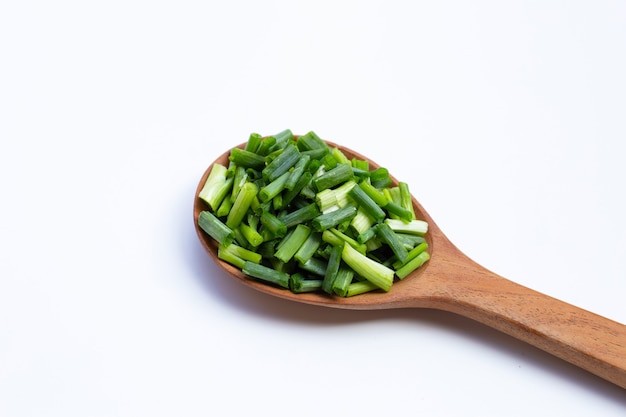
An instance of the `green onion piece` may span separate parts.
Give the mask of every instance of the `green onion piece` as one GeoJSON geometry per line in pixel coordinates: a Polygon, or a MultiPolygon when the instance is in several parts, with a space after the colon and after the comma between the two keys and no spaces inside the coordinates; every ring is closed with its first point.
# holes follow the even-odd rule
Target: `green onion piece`
{"type": "Polygon", "coordinates": [[[272,149],[274,150],[278,148],[283,149],[289,142],[294,140],[294,136],[291,130],[290,129],[286,129],[274,135],[272,135],[275,139],[276,143],[273,145],[272,149]]]}
{"type": "Polygon", "coordinates": [[[248,261],[246,261],[241,271],[246,275],[271,283],[284,288],[289,288],[290,274],[263,265],[248,261]]]}
{"type": "Polygon", "coordinates": [[[424,237],[419,235],[404,233],[400,232],[396,232],[396,234],[400,240],[403,244],[409,251],[417,246],[422,243],[426,241],[424,237]]]}
{"type": "MultiPolygon", "coordinates": [[[[272,136],[264,137],[261,143],[258,147],[256,153],[257,154],[261,156],[267,156],[271,151],[271,150],[276,143],[276,138],[272,136]]],[[[262,167],[258,169],[260,170],[264,167],[262,167]]]]}
{"type": "Polygon", "coordinates": [[[386,168],[380,167],[370,172],[370,180],[373,186],[379,189],[383,188],[388,187],[393,183],[386,168]]]}
{"type": "Polygon", "coordinates": [[[365,181],[361,181],[359,185],[367,195],[381,207],[384,207],[388,202],[387,198],[385,197],[384,193],[375,187],[370,183],[365,181]]]}
{"type": "Polygon", "coordinates": [[[311,131],[304,135],[300,136],[297,141],[298,148],[302,151],[306,151],[320,149],[324,150],[325,152],[329,152],[329,147],[315,132],[311,131]]]}
{"type": "Polygon", "coordinates": [[[367,160],[363,160],[355,158],[352,158],[351,163],[352,167],[358,170],[365,171],[369,171],[369,163],[367,160]]]}
{"type": "Polygon", "coordinates": [[[316,232],[311,232],[305,242],[301,246],[295,254],[294,257],[299,263],[304,263],[310,259],[316,252],[319,248],[322,242],[322,238],[320,233],[316,232]]]}
{"type": "Polygon", "coordinates": [[[322,232],[322,240],[325,242],[334,246],[342,246],[347,243],[360,253],[366,254],[367,250],[366,245],[360,243],[354,239],[343,233],[335,228],[331,228],[322,232]]]}
{"type": "Polygon", "coordinates": [[[345,183],[334,189],[335,195],[336,200],[339,207],[343,207],[351,203],[349,197],[348,199],[348,194],[353,187],[356,186],[356,182],[354,180],[350,180],[345,182],[345,183]]]}
{"type": "Polygon", "coordinates": [[[405,222],[401,220],[388,218],[383,221],[387,224],[396,232],[419,235],[419,236],[423,236],[427,233],[428,229],[428,222],[421,220],[413,220],[409,222],[405,222]]]}
{"type": "Polygon", "coordinates": [[[400,201],[400,205],[410,212],[411,216],[410,215],[410,220],[416,219],[415,213],[409,188],[408,184],[404,182],[399,182],[398,185],[400,197],[399,196],[400,201]]]}
{"type": "Polygon", "coordinates": [[[235,232],[214,215],[208,211],[203,211],[199,213],[198,224],[200,228],[220,244],[229,244],[235,239],[235,232]]]}
{"type": "Polygon", "coordinates": [[[321,175],[313,179],[313,183],[318,192],[326,189],[331,188],[350,180],[353,179],[353,173],[350,165],[346,164],[339,164],[334,168],[325,172],[321,175]]]}
{"type": "Polygon", "coordinates": [[[288,190],[292,190],[296,185],[298,181],[303,174],[306,170],[311,159],[309,155],[300,155],[299,159],[294,166],[290,174],[289,179],[284,187],[288,190]]]}
{"type": "Polygon", "coordinates": [[[242,269],[244,261],[248,261],[256,263],[260,263],[262,258],[261,254],[255,252],[244,248],[232,243],[227,245],[219,245],[218,250],[218,258],[228,261],[227,259],[220,257],[220,253],[225,257],[235,256],[237,259],[238,264],[234,265],[242,269]]]}
{"type": "Polygon", "coordinates": [[[241,188],[248,178],[248,174],[246,170],[243,166],[236,166],[234,169],[234,179],[231,194],[231,198],[234,200],[241,188]]]}
{"type": "Polygon", "coordinates": [[[307,278],[304,274],[300,273],[295,273],[291,275],[289,288],[295,293],[302,293],[319,291],[322,286],[322,279],[313,279],[307,278]]]}
{"type": "Polygon", "coordinates": [[[240,166],[247,168],[251,168],[257,170],[262,170],[265,166],[265,157],[262,156],[244,149],[237,148],[233,148],[230,153],[229,160],[240,166]]]}
{"type": "Polygon", "coordinates": [[[315,218],[320,215],[319,209],[315,203],[311,203],[299,209],[293,211],[283,216],[279,217],[286,226],[288,228],[296,225],[302,223],[309,221],[315,218]]]}
{"type": "Polygon", "coordinates": [[[305,150],[300,150],[301,154],[310,156],[311,160],[315,162],[310,169],[314,171],[321,165],[321,161],[329,152],[328,148],[317,148],[319,149],[305,150]]]}
{"type": "Polygon", "coordinates": [[[246,150],[255,153],[259,147],[262,141],[262,135],[261,135],[257,133],[251,133],[247,142],[244,148],[246,150]]]}
{"type": "Polygon", "coordinates": [[[322,214],[316,217],[312,221],[312,225],[315,230],[319,231],[323,231],[332,227],[336,226],[341,223],[351,220],[356,214],[357,210],[355,206],[349,205],[342,208],[322,214]]]}
{"type": "Polygon", "coordinates": [[[336,167],[338,164],[338,162],[332,154],[326,154],[321,160],[322,164],[327,171],[332,169],[336,167]]]}
{"type": "Polygon", "coordinates": [[[241,222],[239,228],[247,242],[253,247],[259,246],[264,240],[263,236],[256,230],[247,224],[241,222]]]}
{"type": "Polygon", "coordinates": [[[338,147],[333,147],[331,151],[331,153],[337,162],[341,164],[346,164],[351,166],[351,162],[343,153],[338,147]]]}
{"type": "Polygon", "coordinates": [[[272,205],[276,211],[280,210],[283,206],[283,198],[282,194],[277,194],[272,200],[272,205]]]}
{"type": "Polygon", "coordinates": [[[280,194],[284,189],[290,174],[289,172],[285,172],[280,176],[271,181],[270,183],[262,187],[259,191],[259,198],[261,202],[267,202],[280,194]]]}
{"type": "Polygon", "coordinates": [[[412,259],[403,266],[397,270],[396,269],[396,274],[399,279],[403,279],[430,259],[430,256],[428,252],[424,251],[412,259]]]}
{"type": "Polygon", "coordinates": [[[218,250],[218,258],[240,269],[245,265],[246,260],[239,257],[230,251],[224,249],[230,246],[235,246],[231,244],[227,246],[219,245],[218,250]]]}
{"type": "Polygon", "coordinates": [[[365,231],[359,234],[357,238],[357,241],[362,244],[369,242],[372,238],[376,236],[376,232],[377,230],[376,226],[371,227],[365,231]]]}
{"type": "Polygon", "coordinates": [[[288,206],[301,192],[307,185],[309,185],[313,175],[309,172],[304,172],[300,177],[293,188],[284,192],[283,195],[283,200],[282,207],[284,208],[288,206]]]}
{"type": "Polygon", "coordinates": [[[300,158],[300,154],[295,145],[289,144],[282,150],[280,154],[269,163],[262,171],[262,175],[265,180],[269,182],[273,181],[277,178],[288,172],[296,163],[300,158]]]}
{"type": "Polygon", "coordinates": [[[414,215],[412,211],[406,209],[399,204],[393,201],[389,201],[384,208],[390,215],[394,215],[398,217],[398,219],[402,220],[406,222],[409,222],[413,220],[414,215]]]}
{"type": "Polygon", "coordinates": [[[332,287],[332,291],[336,294],[342,296],[347,296],[349,287],[352,282],[354,276],[354,272],[353,270],[342,265],[337,272],[336,277],[333,283],[332,287]]]}
{"type": "Polygon", "coordinates": [[[398,269],[416,257],[423,252],[424,252],[428,249],[428,245],[425,241],[408,252],[408,255],[404,263],[394,264],[394,269],[398,269]]]}
{"type": "Polygon", "coordinates": [[[287,227],[283,221],[282,221],[269,211],[265,210],[261,213],[260,220],[261,224],[274,236],[278,238],[284,237],[287,231],[287,227]]]}
{"type": "Polygon", "coordinates": [[[293,232],[284,238],[284,241],[281,242],[274,256],[278,259],[284,262],[289,262],[295,254],[297,252],[307,239],[311,232],[311,228],[303,224],[298,224],[293,232]]]}
{"type": "Polygon", "coordinates": [[[349,180],[338,187],[333,189],[328,188],[321,191],[316,194],[315,197],[316,202],[323,213],[333,209],[334,206],[343,207],[350,203],[348,196],[349,193],[356,184],[353,180],[349,180]]]}
{"type": "Polygon", "coordinates": [[[376,285],[368,281],[356,281],[349,285],[347,290],[346,297],[349,297],[369,292],[380,289],[376,285]]]}
{"type": "Polygon", "coordinates": [[[369,177],[369,171],[363,170],[353,167],[352,166],[353,175],[359,179],[359,180],[368,179],[369,177]]]}
{"type": "Polygon", "coordinates": [[[361,186],[353,187],[348,194],[356,201],[359,206],[359,208],[366,212],[376,223],[378,223],[385,219],[386,215],[382,208],[365,192],[361,186]]]}
{"type": "Polygon", "coordinates": [[[237,228],[246,215],[251,204],[258,191],[258,187],[253,183],[248,182],[243,185],[234,202],[230,212],[227,217],[226,224],[229,227],[233,229],[237,228]]]}
{"type": "Polygon", "coordinates": [[[326,189],[316,194],[315,199],[318,206],[321,212],[324,213],[332,209],[337,206],[336,193],[331,189],[326,189]]]}
{"type": "Polygon", "coordinates": [[[337,276],[338,271],[341,264],[342,254],[343,247],[339,246],[333,246],[331,250],[326,270],[322,284],[322,290],[329,294],[333,294],[333,285],[337,276]]]}
{"type": "Polygon", "coordinates": [[[366,279],[384,291],[389,291],[393,282],[395,272],[386,266],[375,261],[358,252],[349,245],[344,245],[342,256],[343,261],[355,271],[355,273],[366,279]]]}
{"type": "Polygon", "coordinates": [[[217,210],[222,201],[231,189],[233,182],[233,177],[227,177],[227,169],[224,165],[218,164],[214,164],[202,189],[199,194],[199,198],[206,202],[214,213],[217,210]]]}
{"type": "Polygon", "coordinates": [[[326,272],[327,266],[327,262],[324,260],[316,257],[312,257],[300,265],[303,270],[307,271],[319,276],[324,277],[326,272]]]}
{"type": "Polygon", "coordinates": [[[216,212],[215,211],[216,216],[222,218],[222,217],[226,217],[232,208],[233,203],[233,199],[231,196],[231,194],[227,194],[223,199],[216,212]]]}
{"type": "Polygon", "coordinates": [[[363,211],[361,207],[359,207],[356,214],[351,221],[350,225],[355,232],[359,235],[365,232],[373,226],[374,222],[370,216],[363,211]]]}
{"type": "Polygon", "coordinates": [[[388,245],[397,258],[403,263],[406,261],[408,254],[407,250],[399,239],[396,234],[387,223],[381,223],[376,226],[376,234],[379,239],[383,242],[388,245]]]}

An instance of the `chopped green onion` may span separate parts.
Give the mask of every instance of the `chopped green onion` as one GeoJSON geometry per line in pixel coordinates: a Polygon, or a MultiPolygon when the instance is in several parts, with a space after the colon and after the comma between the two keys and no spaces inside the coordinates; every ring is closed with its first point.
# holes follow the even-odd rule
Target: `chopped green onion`
{"type": "Polygon", "coordinates": [[[321,175],[313,179],[313,183],[318,192],[330,188],[334,187],[347,181],[353,179],[353,173],[350,165],[344,164],[339,164],[334,168],[325,172],[321,175]]]}
{"type": "Polygon", "coordinates": [[[287,231],[287,227],[284,222],[279,219],[272,213],[264,209],[260,217],[260,221],[263,226],[274,236],[279,238],[285,236],[287,231]]]}
{"type": "Polygon", "coordinates": [[[301,151],[311,150],[322,149],[326,152],[329,152],[329,147],[315,132],[311,131],[304,135],[300,136],[297,141],[297,145],[301,151]]]}
{"type": "Polygon", "coordinates": [[[339,246],[333,246],[330,254],[322,285],[322,290],[329,294],[333,294],[333,286],[339,270],[341,262],[342,256],[342,252],[343,248],[339,246]]]}
{"type": "Polygon", "coordinates": [[[319,248],[322,242],[322,237],[320,233],[316,232],[312,232],[294,255],[294,259],[301,263],[308,261],[316,252],[319,248]]]}
{"type": "Polygon", "coordinates": [[[293,188],[291,190],[287,189],[287,190],[283,195],[283,202],[282,204],[284,208],[289,205],[294,199],[300,195],[302,190],[309,185],[312,177],[312,174],[309,172],[304,172],[300,177],[293,188]]]}
{"type": "Polygon", "coordinates": [[[337,272],[337,273],[332,285],[332,291],[336,294],[342,296],[347,296],[349,287],[352,282],[354,275],[354,271],[351,269],[342,265],[337,272]]]}
{"type": "Polygon", "coordinates": [[[355,250],[349,245],[344,245],[342,256],[343,261],[355,271],[359,275],[366,279],[384,291],[389,291],[391,288],[395,274],[393,270],[375,261],[355,250]]]}
{"type": "Polygon", "coordinates": [[[243,235],[247,242],[249,242],[251,246],[256,247],[263,243],[264,239],[262,235],[256,230],[247,224],[241,223],[239,227],[243,235]]]}
{"type": "Polygon", "coordinates": [[[291,260],[291,259],[304,243],[307,239],[311,232],[311,228],[303,224],[298,224],[290,235],[286,236],[279,246],[274,256],[285,263],[291,260]]]}
{"type": "Polygon", "coordinates": [[[288,129],[274,135],[265,137],[253,132],[244,146],[231,149],[228,166],[215,163],[198,195],[209,209],[200,211],[197,222],[200,229],[218,243],[217,258],[240,269],[245,275],[289,290],[295,293],[320,292],[330,296],[349,297],[371,291],[389,291],[395,279],[403,279],[430,259],[426,237],[428,223],[417,218],[407,183],[394,181],[386,168],[371,168],[369,162],[355,157],[349,158],[336,146],[330,146],[312,131],[298,138],[288,129]]]}
{"type": "Polygon", "coordinates": [[[381,167],[374,170],[370,172],[370,180],[373,186],[379,189],[383,188],[388,187],[393,183],[386,168],[381,167]]]}
{"type": "Polygon", "coordinates": [[[251,133],[247,142],[244,148],[246,150],[255,153],[259,147],[263,139],[262,135],[261,135],[257,133],[251,133]]]}
{"type": "Polygon", "coordinates": [[[373,291],[379,289],[379,287],[372,283],[368,281],[357,281],[350,284],[347,289],[346,293],[346,297],[349,297],[373,291]]]}
{"type": "Polygon", "coordinates": [[[397,218],[406,222],[409,222],[413,219],[414,215],[411,211],[406,209],[399,204],[393,201],[389,201],[384,207],[386,211],[392,215],[396,216],[397,218]]]}
{"type": "Polygon", "coordinates": [[[332,227],[336,226],[342,222],[351,220],[356,214],[357,210],[355,206],[348,205],[342,208],[322,214],[316,217],[312,221],[312,225],[315,230],[319,231],[323,231],[332,227]]]}
{"type": "Polygon", "coordinates": [[[259,264],[250,261],[246,261],[241,271],[246,275],[280,286],[285,288],[289,288],[290,274],[259,264]]]}
{"type": "Polygon", "coordinates": [[[259,198],[261,202],[267,202],[271,200],[282,192],[289,178],[290,174],[289,172],[285,172],[280,176],[274,179],[268,184],[261,188],[259,192],[259,198]]]}
{"type": "Polygon", "coordinates": [[[382,208],[360,187],[353,187],[348,194],[356,201],[360,208],[374,220],[374,222],[378,223],[385,219],[386,215],[382,208]]]}
{"type": "MultiPolygon", "coordinates": [[[[256,154],[260,156],[267,156],[270,152],[273,147],[276,143],[276,138],[272,136],[268,136],[268,137],[263,138],[263,140],[257,149],[256,154]]],[[[258,171],[262,169],[264,165],[262,167],[258,169],[258,171]]]]}
{"type": "Polygon", "coordinates": [[[248,151],[244,149],[237,148],[233,148],[230,153],[229,159],[234,163],[240,166],[247,168],[251,168],[257,170],[262,170],[265,166],[265,158],[262,156],[253,152],[248,151]]]}
{"type": "Polygon", "coordinates": [[[220,244],[230,244],[234,239],[235,235],[234,231],[217,218],[217,217],[208,211],[203,211],[199,213],[198,222],[199,227],[220,244]]]}
{"type": "Polygon", "coordinates": [[[276,142],[273,146],[273,148],[284,148],[286,145],[288,143],[294,139],[294,135],[290,129],[286,129],[274,135],[272,135],[274,138],[276,142]]]}
{"type": "Polygon", "coordinates": [[[396,234],[387,223],[381,223],[376,226],[376,234],[379,239],[383,242],[388,245],[397,258],[403,263],[407,260],[408,252],[396,234]]]}
{"type": "Polygon", "coordinates": [[[362,181],[359,185],[368,196],[374,201],[375,201],[378,206],[383,207],[388,203],[388,201],[383,192],[382,192],[370,183],[366,181],[362,181]]]}
{"type": "Polygon", "coordinates": [[[311,159],[309,155],[300,155],[290,174],[289,179],[284,187],[288,190],[292,190],[295,186],[300,178],[306,170],[311,159]]]}
{"type": "Polygon", "coordinates": [[[263,178],[269,182],[273,181],[277,178],[286,173],[293,167],[300,158],[300,154],[295,145],[289,144],[283,149],[281,153],[266,166],[262,171],[263,178]]]}
{"type": "Polygon", "coordinates": [[[399,279],[403,279],[430,259],[429,253],[424,251],[408,262],[403,266],[396,271],[396,275],[397,275],[399,279]]]}
{"type": "Polygon", "coordinates": [[[395,219],[389,219],[388,217],[385,221],[394,231],[403,233],[414,234],[421,236],[425,235],[428,230],[428,223],[422,220],[413,220],[409,222],[405,222],[401,220],[395,219]]]}
{"type": "Polygon", "coordinates": [[[334,246],[342,246],[347,243],[362,254],[366,254],[367,250],[367,247],[349,236],[343,233],[335,228],[331,228],[326,230],[322,234],[322,240],[334,246]]]}
{"type": "Polygon", "coordinates": [[[227,168],[220,164],[214,164],[202,189],[199,194],[199,198],[205,201],[213,211],[216,211],[224,198],[230,192],[233,182],[233,177],[227,178],[227,168]]]}
{"type": "Polygon", "coordinates": [[[327,267],[327,262],[324,260],[316,257],[312,257],[299,266],[304,270],[310,272],[321,277],[325,276],[326,271],[327,267]]]}
{"type": "Polygon", "coordinates": [[[260,263],[262,258],[261,254],[255,252],[234,244],[230,244],[226,245],[219,245],[218,250],[218,257],[242,269],[246,261],[248,261],[256,263],[260,263]]]}
{"type": "Polygon", "coordinates": [[[322,287],[322,279],[313,279],[307,278],[304,274],[300,273],[296,273],[291,275],[290,283],[289,288],[295,293],[302,293],[319,291],[322,287]]]}
{"type": "Polygon", "coordinates": [[[362,234],[373,226],[374,222],[371,217],[367,214],[365,212],[361,207],[358,207],[356,215],[352,219],[350,225],[358,235],[362,234]]]}
{"type": "Polygon", "coordinates": [[[412,198],[410,193],[408,184],[404,182],[399,182],[398,184],[400,205],[408,211],[410,212],[410,220],[416,219],[412,202],[412,198]]]}
{"type": "Polygon", "coordinates": [[[245,216],[246,216],[252,202],[258,191],[258,187],[253,183],[247,182],[242,187],[236,198],[230,211],[227,216],[226,225],[233,229],[237,228],[245,216]]]}
{"type": "Polygon", "coordinates": [[[287,214],[281,217],[279,217],[283,222],[289,228],[298,224],[306,222],[311,220],[315,218],[320,215],[320,213],[315,203],[311,203],[301,208],[287,214]]]}
{"type": "Polygon", "coordinates": [[[232,209],[233,201],[231,194],[227,194],[223,199],[216,212],[215,213],[217,217],[223,217],[227,216],[231,209],[232,209]]]}

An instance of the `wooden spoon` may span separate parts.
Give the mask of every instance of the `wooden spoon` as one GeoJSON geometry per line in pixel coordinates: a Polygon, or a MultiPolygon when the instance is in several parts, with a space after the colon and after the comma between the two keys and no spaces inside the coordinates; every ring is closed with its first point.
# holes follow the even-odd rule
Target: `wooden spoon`
{"type": "MultiPolygon", "coordinates": [[[[288,290],[271,286],[247,277],[238,269],[218,259],[216,242],[199,228],[197,221],[200,212],[207,209],[206,204],[197,197],[210,171],[210,165],[198,183],[194,204],[194,222],[200,242],[211,257],[233,278],[259,291],[285,299],[310,304],[337,308],[363,310],[406,308],[427,308],[448,311],[477,321],[530,344],[626,389],[626,326],[619,323],[530,289],[506,279],[477,264],[460,251],[444,234],[417,200],[413,198],[414,209],[417,217],[428,222],[429,228],[426,238],[431,256],[428,262],[405,279],[395,282],[389,292],[372,292],[346,298],[315,293],[295,294],[288,290]]],[[[332,146],[337,146],[350,158],[369,159],[347,148],[328,142],[332,146]]],[[[220,156],[214,163],[228,164],[229,150],[220,156]]],[[[370,166],[375,168],[380,166],[370,160],[370,166]]]]}

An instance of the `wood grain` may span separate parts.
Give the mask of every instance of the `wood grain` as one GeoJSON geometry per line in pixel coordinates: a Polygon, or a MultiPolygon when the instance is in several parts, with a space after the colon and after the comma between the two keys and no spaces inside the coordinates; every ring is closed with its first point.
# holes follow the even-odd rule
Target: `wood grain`
{"type": "MultiPolygon", "coordinates": [[[[198,227],[197,219],[200,212],[208,208],[197,196],[210,172],[211,164],[200,179],[194,199],[194,224],[199,240],[209,255],[232,277],[246,285],[268,294],[298,302],[336,308],[367,310],[405,308],[428,308],[448,311],[477,321],[532,345],[626,389],[626,326],[520,285],[504,278],[479,265],[462,253],[445,235],[417,200],[413,197],[413,203],[417,217],[429,222],[429,231],[426,238],[431,256],[430,261],[402,281],[396,282],[389,292],[373,292],[347,298],[322,294],[294,294],[287,290],[270,286],[246,277],[236,268],[221,261],[217,256],[217,245],[198,227]]],[[[367,159],[363,155],[328,141],[331,146],[337,146],[349,157],[367,159]]],[[[213,162],[228,165],[228,150],[213,162]]],[[[380,166],[370,159],[373,168],[380,166]]]]}

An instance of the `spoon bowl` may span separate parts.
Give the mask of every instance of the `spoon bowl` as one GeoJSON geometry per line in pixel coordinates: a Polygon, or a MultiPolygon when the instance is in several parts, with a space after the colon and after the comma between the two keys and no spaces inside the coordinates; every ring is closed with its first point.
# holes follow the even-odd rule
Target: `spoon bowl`
{"type": "MultiPolygon", "coordinates": [[[[388,292],[374,291],[351,297],[332,296],[324,293],[310,293],[296,294],[286,289],[269,285],[246,276],[240,270],[218,258],[216,242],[200,229],[197,222],[200,212],[208,208],[198,196],[214,163],[228,165],[230,149],[215,160],[207,169],[199,181],[194,200],[194,224],[201,244],[214,261],[236,280],[259,291],[281,298],[303,303],[335,308],[365,310],[404,308],[427,308],[448,311],[482,323],[541,349],[626,389],[626,326],[520,285],[502,277],[478,264],[463,253],[449,240],[413,195],[412,201],[416,217],[429,223],[429,230],[425,237],[429,246],[430,260],[404,279],[396,280],[388,292]]],[[[330,146],[336,146],[349,158],[356,158],[369,161],[371,168],[379,168],[378,164],[355,151],[327,141],[330,146]]],[[[392,177],[396,186],[398,181],[392,177]]]]}

